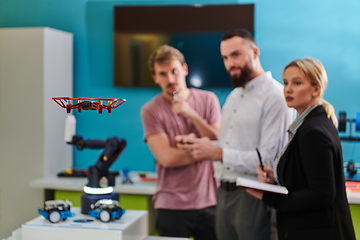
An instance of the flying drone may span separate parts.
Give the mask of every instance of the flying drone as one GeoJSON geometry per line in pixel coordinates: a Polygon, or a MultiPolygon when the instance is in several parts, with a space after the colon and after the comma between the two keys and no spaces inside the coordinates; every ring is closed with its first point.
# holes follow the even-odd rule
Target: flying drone
{"type": "Polygon", "coordinates": [[[111,113],[111,110],[118,107],[126,101],[126,99],[110,98],[80,98],[60,97],[53,97],[52,99],[60,106],[63,108],[66,108],[67,113],[70,113],[72,109],[76,109],[79,113],[83,110],[97,110],[101,114],[103,110],[103,109],[107,109],[108,113],[111,113]],[[77,101],[77,103],[72,104],[72,101],[77,101]],[[104,100],[108,104],[103,104],[104,100]]]}

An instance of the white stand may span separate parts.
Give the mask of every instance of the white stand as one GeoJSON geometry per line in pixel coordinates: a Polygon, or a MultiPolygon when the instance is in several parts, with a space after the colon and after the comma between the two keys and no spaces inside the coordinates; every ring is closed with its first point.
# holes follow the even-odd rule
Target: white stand
{"type": "Polygon", "coordinates": [[[148,220],[147,211],[131,210],[126,210],[123,216],[118,220],[112,221],[108,223],[104,223],[97,219],[80,213],[80,208],[73,207],[71,211],[75,213],[75,216],[59,223],[53,224],[48,221],[44,217],[40,216],[22,225],[22,240],[80,240],[78,239],[95,240],[103,239],[110,240],[144,240],[148,234],[148,220]],[[94,220],[90,222],[85,222],[88,220],[94,220]]]}

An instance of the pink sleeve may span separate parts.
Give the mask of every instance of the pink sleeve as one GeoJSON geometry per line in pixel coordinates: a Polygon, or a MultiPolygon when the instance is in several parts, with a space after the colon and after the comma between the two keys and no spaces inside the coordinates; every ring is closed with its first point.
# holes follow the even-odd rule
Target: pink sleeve
{"type": "Polygon", "coordinates": [[[155,111],[152,111],[152,109],[149,105],[145,105],[145,106],[141,108],[141,119],[143,127],[144,133],[144,141],[146,142],[147,137],[154,134],[157,134],[165,132],[158,115],[155,111]]]}

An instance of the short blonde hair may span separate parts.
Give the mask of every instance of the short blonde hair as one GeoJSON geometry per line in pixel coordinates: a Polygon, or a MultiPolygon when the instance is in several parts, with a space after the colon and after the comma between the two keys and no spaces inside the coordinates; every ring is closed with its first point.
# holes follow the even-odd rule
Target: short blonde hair
{"type": "Polygon", "coordinates": [[[323,97],[328,81],[327,75],[324,67],[322,63],[318,60],[310,57],[305,57],[307,58],[298,59],[291,61],[284,69],[283,73],[288,68],[294,66],[299,68],[305,75],[310,81],[313,86],[320,85],[320,93],[319,95],[320,101],[324,107],[328,116],[333,122],[336,128],[338,123],[333,106],[328,102],[323,99],[323,97]]]}
{"type": "Polygon", "coordinates": [[[155,74],[154,65],[155,62],[160,63],[160,64],[168,60],[173,59],[179,60],[182,65],[185,63],[185,59],[183,54],[177,49],[168,45],[161,45],[156,51],[150,55],[148,62],[148,66],[151,73],[151,74],[155,74]]]}

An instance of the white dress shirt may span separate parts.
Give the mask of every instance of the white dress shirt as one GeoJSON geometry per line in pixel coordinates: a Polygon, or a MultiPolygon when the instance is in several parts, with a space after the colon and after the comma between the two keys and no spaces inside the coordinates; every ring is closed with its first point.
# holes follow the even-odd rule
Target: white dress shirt
{"type": "Polygon", "coordinates": [[[283,148],[287,141],[287,130],[289,126],[294,120],[296,116],[295,110],[287,107],[283,92],[283,86],[272,77],[271,72],[265,72],[265,73],[253,79],[246,84],[244,88],[240,87],[235,88],[228,96],[222,108],[222,115],[221,128],[216,145],[222,148],[223,152],[223,163],[217,162],[215,177],[221,180],[226,180],[231,182],[235,182],[237,177],[246,174],[255,175],[258,167],[259,159],[256,149],[257,148],[261,155],[263,163],[272,167],[277,153],[283,148]]]}

